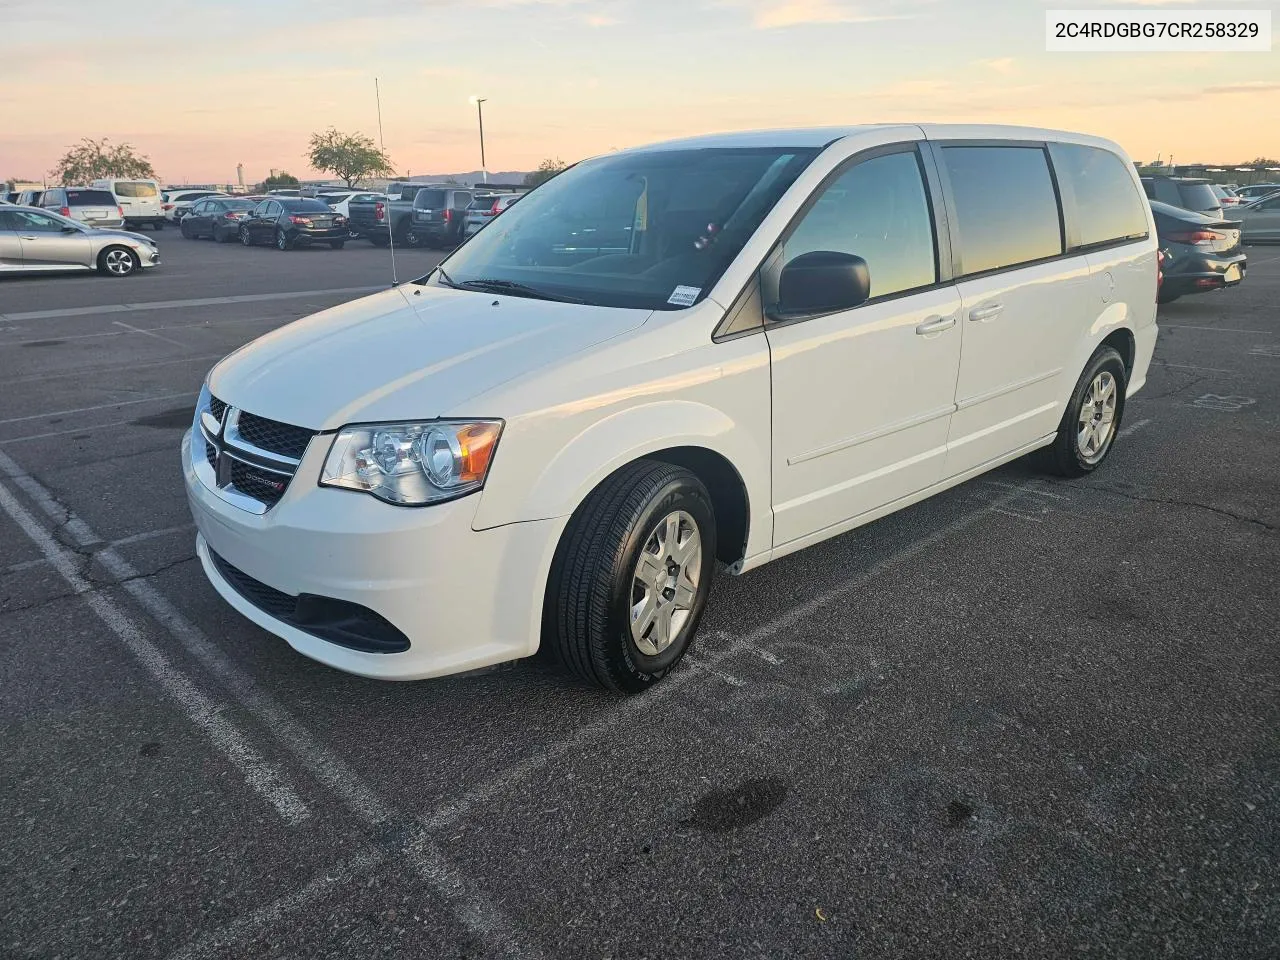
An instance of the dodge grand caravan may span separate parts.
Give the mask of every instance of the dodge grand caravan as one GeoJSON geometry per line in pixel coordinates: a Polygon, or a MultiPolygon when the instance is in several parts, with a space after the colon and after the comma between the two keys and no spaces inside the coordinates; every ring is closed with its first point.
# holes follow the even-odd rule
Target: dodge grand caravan
{"type": "Polygon", "coordinates": [[[842,533],[1035,450],[1049,471],[1077,477],[1098,468],[1116,442],[1127,399],[1143,386],[1156,341],[1157,239],[1135,168],[1115,143],[1073,133],[991,126],[883,125],[707,136],[617,152],[579,163],[529,194],[421,279],[317,314],[271,332],[220,361],[209,374],[181,452],[201,563],[214,588],[238,611],[309,657],[366,677],[410,680],[469,670],[551,649],[569,670],[609,689],[636,693],[666,675],[691,645],[718,563],[732,575],[842,533]]]}

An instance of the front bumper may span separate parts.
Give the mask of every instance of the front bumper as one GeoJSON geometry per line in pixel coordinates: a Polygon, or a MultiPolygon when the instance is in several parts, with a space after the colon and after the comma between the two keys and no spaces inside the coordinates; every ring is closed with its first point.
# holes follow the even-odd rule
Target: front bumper
{"type": "Polygon", "coordinates": [[[479,495],[422,508],[394,507],[366,494],[320,487],[317,481],[328,448],[327,435],[313,440],[282,499],[263,515],[252,514],[223,500],[198,477],[191,459],[191,433],[182,443],[183,468],[189,503],[198,530],[197,552],[211,585],[241,614],[289,643],[298,652],[343,671],[379,679],[412,680],[460,672],[528,656],[537,650],[546,578],[565,519],[518,523],[479,532],[471,529],[479,495]],[[383,618],[410,641],[407,651],[376,654],[330,641],[273,615],[270,603],[255,603],[218,568],[228,566],[280,594],[326,598],[356,605],[383,618]]]}

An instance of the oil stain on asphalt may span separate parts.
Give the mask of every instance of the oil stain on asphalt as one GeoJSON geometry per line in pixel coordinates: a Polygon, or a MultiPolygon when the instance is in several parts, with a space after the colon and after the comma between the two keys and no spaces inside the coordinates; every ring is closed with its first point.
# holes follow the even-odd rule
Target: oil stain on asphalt
{"type": "Polygon", "coordinates": [[[160,413],[138,418],[131,421],[132,425],[163,429],[171,429],[184,428],[190,425],[195,411],[191,408],[180,407],[160,412],[160,413]]]}
{"type": "Polygon", "coordinates": [[[787,796],[788,788],[784,781],[776,777],[749,779],[732,788],[712,790],[697,800],[693,817],[686,821],[687,825],[712,833],[726,833],[752,824],[767,816],[780,806],[787,796]]]}

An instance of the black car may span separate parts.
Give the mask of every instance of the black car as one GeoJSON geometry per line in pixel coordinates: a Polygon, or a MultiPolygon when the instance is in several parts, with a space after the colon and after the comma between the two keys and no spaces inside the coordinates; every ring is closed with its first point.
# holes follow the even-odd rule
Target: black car
{"type": "Polygon", "coordinates": [[[242,198],[212,197],[195,202],[180,223],[180,230],[184,238],[210,238],[218,242],[230,242],[238,237],[241,224],[248,218],[257,205],[255,201],[242,198]]]}
{"type": "Polygon", "coordinates": [[[321,200],[293,197],[271,197],[260,202],[239,225],[238,232],[242,243],[247,246],[259,243],[273,243],[279,250],[289,250],[296,246],[326,243],[334,249],[341,249],[348,238],[347,218],[335,212],[321,200]]]}
{"type": "Polygon", "coordinates": [[[1211,181],[1203,179],[1163,176],[1144,176],[1140,178],[1147,197],[1152,200],[1200,213],[1207,216],[1220,218],[1223,212],[1221,200],[1215,192],[1211,181]]]}
{"type": "Polygon", "coordinates": [[[1185,294],[1217,290],[1240,283],[1244,279],[1247,268],[1247,257],[1241,246],[1241,222],[1207,216],[1153,200],[1152,205],[1162,259],[1162,279],[1158,296],[1159,303],[1167,303],[1185,294]]]}

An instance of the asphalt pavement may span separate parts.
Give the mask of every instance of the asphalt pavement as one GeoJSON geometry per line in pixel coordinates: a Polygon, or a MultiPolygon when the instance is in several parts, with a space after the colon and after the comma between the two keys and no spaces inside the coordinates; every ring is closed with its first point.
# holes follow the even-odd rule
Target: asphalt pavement
{"type": "MultiPolygon", "coordinates": [[[[607,697],[536,661],[471,676],[401,685],[359,679],[306,660],[232,611],[206,583],[195,557],[177,450],[204,373],[221,355],[291,320],[390,283],[389,252],[367,246],[287,252],[185,240],[163,233],[163,267],[123,281],[95,276],[0,280],[0,811],[0,956],[16,958],[593,958],[1100,957],[1273,958],[1280,954],[1280,442],[1280,247],[1251,247],[1249,278],[1238,288],[1162,306],[1156,362],[1104,469],[1078,482],[1047,479],[1020,461],[921,504],[738,578],[718,577],[696,649],[671,678],[638,699],[607,697]]],[[[401,280],[424,273],[440,255],[407,249],[396,258],[401,280]]]]}

